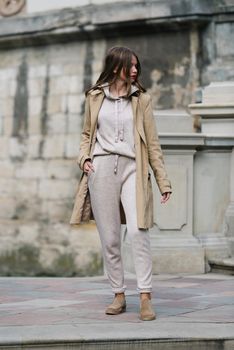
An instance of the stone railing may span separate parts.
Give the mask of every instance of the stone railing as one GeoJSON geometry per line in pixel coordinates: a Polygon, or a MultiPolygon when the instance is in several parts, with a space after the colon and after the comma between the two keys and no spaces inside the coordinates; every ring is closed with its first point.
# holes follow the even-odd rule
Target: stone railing
{"type": "MultiPolygon", "coordinates": [[[[154,186],[155,210],[155,225],[151,232],[151,241],[154,265],[153,264],[154,273],[201,273],[210,270],[209,259],[230,257],[233,252],[234,228],[234,147],[234,83],[213,83],[204,89],[202,103],[193,104],[189,106],[192,115],[201,117],[201,133],[193,132],[193,122],[191,117],[183,112],[164,112],[156,117],[167,170],[172,183],[173,193],[169,202],[164,205],[160,205],[160,194],[156,185],[154,186]]],[[[132,259],[130,255],[130,246],[127,235],[124,235],[124,248],[126,264],[126,269],[132,271],[133,267],[132,259]]]]}

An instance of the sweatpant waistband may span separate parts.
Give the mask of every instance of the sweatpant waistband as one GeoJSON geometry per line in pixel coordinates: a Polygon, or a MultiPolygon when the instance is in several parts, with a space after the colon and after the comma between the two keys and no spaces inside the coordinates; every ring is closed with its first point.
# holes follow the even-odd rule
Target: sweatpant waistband
{"type": "Polygon", "coordinates": [[[117,174],[118,170],[119,160],[120,157],[123,157],[129,159],[135,160],[135,158],[132,158],[127,156],[114,153],[110,153],[106,154],[94,155],[93,158],[96,157],[105,157],[109,156],[114,157],[114,166],[113,170],[114,174],[117,174]]]}

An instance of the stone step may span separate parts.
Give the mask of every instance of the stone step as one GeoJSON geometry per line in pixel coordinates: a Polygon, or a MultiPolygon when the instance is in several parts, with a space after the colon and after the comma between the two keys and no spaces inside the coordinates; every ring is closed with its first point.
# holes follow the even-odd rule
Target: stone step
{"type": "Polygon", "coordinates": [[[207,274],[179,275],[166,274],[153,275],[154,290],[152,294],[152,302],[157,314],[156,320],[146,322],[139,320],[139,298],[135,275],[125,274],[127,308],[126,312],[115,316],[106,315],[104,311],[106,307],[112,300],[113,296],[106,276],[85,277],[0,277],[0,350],[20,349],[29,350],[55,350],[59,349],[100,350],[191,350],[234,350],[234,330],[233,323],[234,307],[233,302],[234,280],[233,276],[211,273],[207,274]]]}
{"type": "Polygon", "coordinates": [[[163,350],[167,349],[174,350],[180,350],[184,349],[195,350],[218,350],[223,349],[228,350],[232,350],[234,345],[233,340],[229,339],[192,339],[144,339],[140,340],[138,339],[134,340],[124,339],[111,339],[107,341],[104,339],[97,339],[99,340],[87,341],[83,340],[66,342],[64,341],[56,342],[58,341],[46,342],[44,343],[39,341],[34,343],[27,342],[23,342],[20,344],[6,344],[2,346],[0,344],[0,349],[8,350],[12,349],[39,350],[63,350],[67,349],[80,350],[128,350],[136,349],[141,350],[163,350]]]}
{"type": "Polygon", "coordinates": [[[218,273],[226,274],[230,275],[234,275],[234,257],[230,257],[232,258],[218,259],[210,259],[209,262],[211,268],[211,272],[218,273]]]}

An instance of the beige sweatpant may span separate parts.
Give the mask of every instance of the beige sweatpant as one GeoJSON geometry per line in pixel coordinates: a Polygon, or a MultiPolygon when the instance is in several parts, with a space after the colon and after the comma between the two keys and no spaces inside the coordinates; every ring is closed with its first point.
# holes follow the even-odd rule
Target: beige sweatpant
{"type": "Polygon", "coordinates": [[[90,193],[92,209],[101,241],[104,262],[108,278],[113,292],[116,293],[124,292],[126,288],[124,281],[124,274],[121,256],[121,231],[120,208],[120,200],[122,203],[126,217],[127,233],[130,238],[137,280],[137,290],[139,293],[152,291],[152,259],[150,245],[149,230],[138,229],[137,224],[136,197],[136,165],[135,160],[128,157],[113,154],[107,155],[94,156],[92,161],[95,171],[88,174],[88,185],[90,193]]]}

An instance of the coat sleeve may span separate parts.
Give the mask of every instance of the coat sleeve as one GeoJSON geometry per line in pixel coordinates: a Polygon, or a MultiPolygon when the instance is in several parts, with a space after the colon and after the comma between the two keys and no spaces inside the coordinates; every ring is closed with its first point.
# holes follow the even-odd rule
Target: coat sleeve
{"type": "Polygon", "coordinates": [[[154,120],[153,113],[151,98],[149,96],[149,100],[147,103],[144,114],[144,130],[145,132],[148,151],[148,156],[150,165],[152,169],[161,194],[168,192],[172,192],[171,184],[167,176],[165,168],[163,156],[158,136],[156,125],[154,120]]]}
{"type": "Polygon", "coordinates": [[[77,160],[77,162],[81,170],[83,171],[84,162],[87,160],[91,159],[89,155],[90,139],[90,134],[91,122],[90,111],[89,94],[86,98],[85,103],[85,111],[83,129],[81,135],[81,139],[79,153],[77,160]]]}

